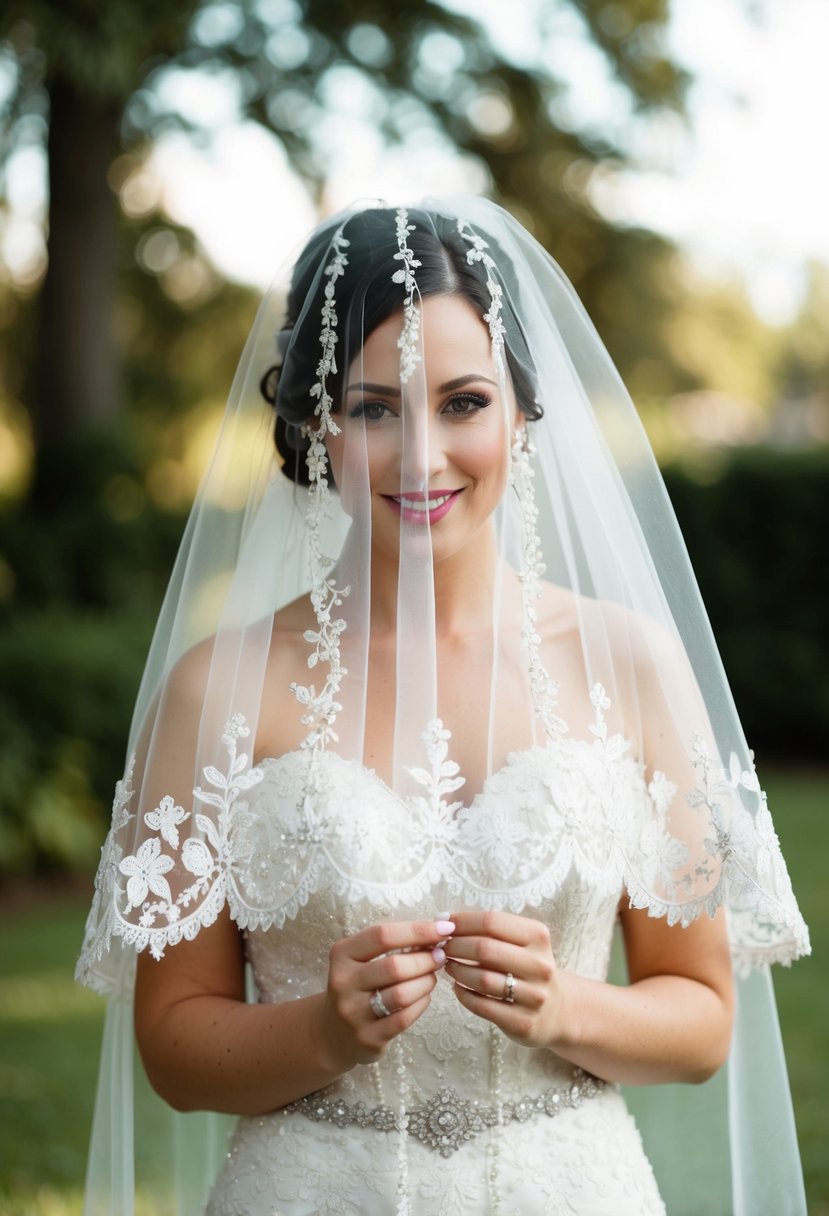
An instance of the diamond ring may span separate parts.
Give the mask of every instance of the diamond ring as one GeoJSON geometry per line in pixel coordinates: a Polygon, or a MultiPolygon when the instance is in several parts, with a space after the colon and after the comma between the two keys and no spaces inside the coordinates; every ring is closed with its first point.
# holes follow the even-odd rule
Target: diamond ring
{"type": "Polygon", "coordinates": [[[505,979],[504,994],[503,999],[508,1003],[514,1003],[515,980],[512,973],[507,973],[505,979]]]}
{"type": "Polygon", "coordinates": [[[377,1018],[390,1016],[391,1012],[385,1005],[379,989],[375,991],[370,1000],[370,1008],[377,1018]]]}

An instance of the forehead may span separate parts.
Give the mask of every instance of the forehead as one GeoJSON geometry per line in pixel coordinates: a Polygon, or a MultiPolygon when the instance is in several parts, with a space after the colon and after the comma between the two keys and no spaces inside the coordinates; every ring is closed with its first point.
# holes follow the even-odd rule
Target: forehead
{"type": "MultiPolygon", "coordinates": [[[[426,373],[430,379],[433,369],[438,374],[448,365],[463,365],[463,372],[477,372],[492,376],[494,369],[489,331],[485,321],[469,301],[460,296],[440,295],[426,298],[419,303],[421,344],[426,373]]],[[[352,362],[352,368],[374,368],[385,371],[386,376],[398,377],[401,351],[398,344],[403,328],[403,308],[376,327],[352,362]]]]}

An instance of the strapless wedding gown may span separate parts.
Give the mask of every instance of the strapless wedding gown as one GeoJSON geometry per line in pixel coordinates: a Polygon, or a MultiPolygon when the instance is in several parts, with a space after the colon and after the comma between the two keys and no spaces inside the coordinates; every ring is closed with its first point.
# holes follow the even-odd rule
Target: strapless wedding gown
{"type": "MultiPolygon", "coordinates": [[[[293,752],[262,764],[262,780],[234,810],[234,849],[244,870],[250,906],[280,908],[276,923],[246,928],[246,950],[261,1001],[283,1001],[319,992],[325,984],[330,946],[342,936],[381,919],[433,918],[440,911],[470,907],[504,908],[535,917],[548,925],[558,966],[595,979],[606,978],[622,880],[615,858],[625,852],[619,831],[637,833],[650,812],[642,770],[620,739],[562,740],[512,755],[467,807],[451,800],[456,769],[448,760],[449,735],[435,722],[425,737],[430,767],[414,772],[423,794],[402,800],[367,768],[329,753],[293,752]]],[[[442,973],[425,1015],[374,1065],[356,1068],[327,1090],[264,1116],[240,1118],[208,1206],[208,1216],[296,1216],[314,1213],[432,1216],[543,1216],[654,1216],[665,1211],[636,1126],[617,1088],[591,1079],[547,1051],[522,1048],[460,1006],[442,973]]]]}

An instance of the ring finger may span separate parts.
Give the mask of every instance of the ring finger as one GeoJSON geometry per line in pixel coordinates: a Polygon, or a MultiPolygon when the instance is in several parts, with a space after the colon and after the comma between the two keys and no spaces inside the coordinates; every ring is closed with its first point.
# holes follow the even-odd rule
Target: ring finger
{"type": "Polygon", "coordinates": [[[512,974],[490,971],[480,966],[471,966],[455,961],[447,962],[446,968],[452,978],[465,987],[484,995],[495,999],[506,1000],[510,997],[515,1001],[520,987],[520,981],[513,977],[511,985],[507,976],[512,974]]]}
{"type": "MultiPolygon", "coordinates": [[[[436,985],[436,978],[434,973],[377,990],[383,1005],[389,1014],[408,1007],[424,996],[429,995],[436,985]]],[[[379,1009],[370,1005],[374,1014],[382,1016],[379,1009]]]]}

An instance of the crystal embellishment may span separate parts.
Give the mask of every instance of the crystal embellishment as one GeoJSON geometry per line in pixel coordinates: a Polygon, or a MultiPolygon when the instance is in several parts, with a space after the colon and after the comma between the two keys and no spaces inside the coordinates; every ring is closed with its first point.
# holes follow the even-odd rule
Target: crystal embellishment
{"type": "Polygon", "coordinates": [[[486,1128],[494,1126],[497,1120],[495,1109],[463,1098],[452,1088],[442,1088],[423,1106],[409,1112],[408,1125],[409,1133],[427,1147],[439,1152],[443,1157],[448,1157],[486,1128]]]}
{"type": "MultiPolygon", "coordinates": [[[[423,1104],[405,1112],[406,1131],[426,1147],[448,1158],[482,1132],[500,1122],[496,1106],[465,1098],[452,1087],[444,1087],[423,1104]]],[[[504,1101],[501,1106],[501,1121],[506,1122],[523,1122],[534,1116],[554,1117],[567,1108],[577,1108],[584,1100],[600,1095],[607,1083],[579,1069],[574,1069],[571,1082],[549,1087],[537,1095],[504,1101]]],[[[308,1095],[283,1108],[283,1114],[298,1113],[313,1121],[332,1123],[341,1128],[351,1125],[387,1132],[400,1131],[400,1119],[392,1108],[384,1105],[370,1108],[362,1101],[351,1105],[340,1099],[331,1099],[318,1093],[308,1095]]]]}

